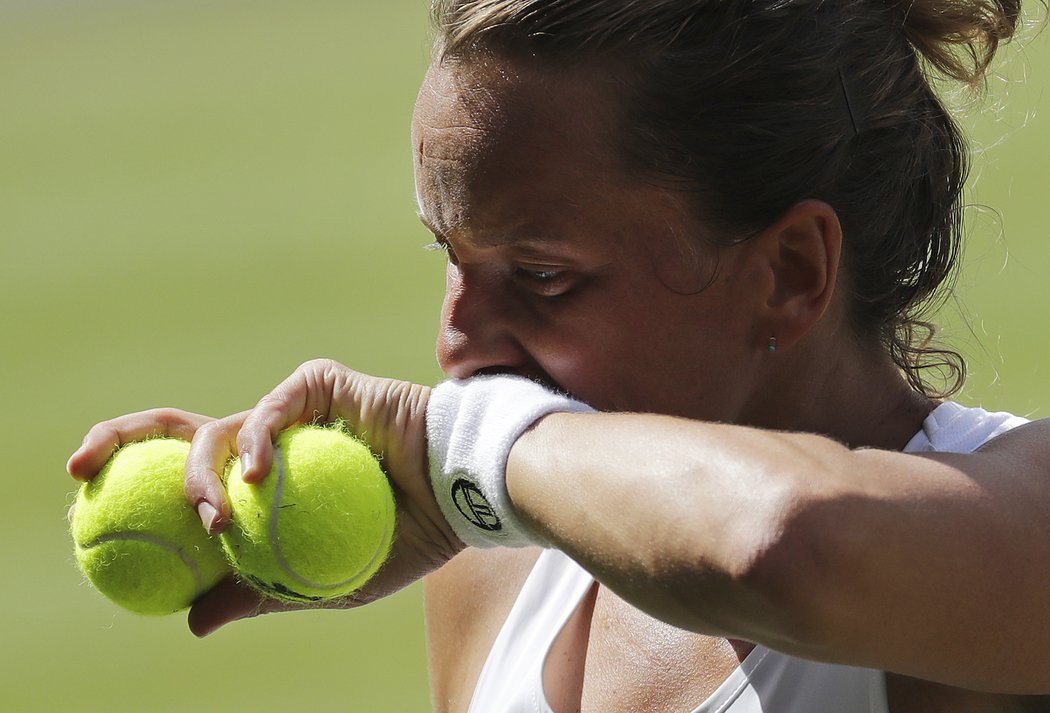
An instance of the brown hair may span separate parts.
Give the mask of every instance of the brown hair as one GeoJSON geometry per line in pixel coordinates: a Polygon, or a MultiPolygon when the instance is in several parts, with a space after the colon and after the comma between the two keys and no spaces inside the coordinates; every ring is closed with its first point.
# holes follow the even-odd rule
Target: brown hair
{"type": "Polygon", "coordinates": [[[432,10],[441,58],[462,58],[487,53],[569,64],[595,61],[624,86],[624,151],[633,166],[696,195],[700,212],[735,243],[761,230],[803,198],[818,198],[835,207],[846,237],[844,254],[854,331],[859,338],[878,338],[914,389],[932,396],[948,395],[960,389],[965,369],[960,354],[933,346],[934,327],[923,317],[941,286],[950,283],[961,245],[962,192],[967,173],[967,149],[960,131],[929,85],[934,72],[978,86],[1000,42],[1010,38],[1018,23],[1020,0],[488,0],[436,0],[432,10]],[[945,381],[939,391],[923,375],[932,367],[945,381]]]}

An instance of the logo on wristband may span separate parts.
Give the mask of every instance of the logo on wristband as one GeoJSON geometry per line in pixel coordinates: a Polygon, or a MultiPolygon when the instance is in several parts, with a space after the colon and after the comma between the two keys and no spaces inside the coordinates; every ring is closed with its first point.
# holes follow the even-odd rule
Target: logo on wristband
{"type": "Polygon", "coordinates": [[[503,529],[499,518],[479,488],[469,480],[460,477],[453,484],[451,490],[452,499],[458,509],[465,519],[479,529],[494,532],[503,529]]]}

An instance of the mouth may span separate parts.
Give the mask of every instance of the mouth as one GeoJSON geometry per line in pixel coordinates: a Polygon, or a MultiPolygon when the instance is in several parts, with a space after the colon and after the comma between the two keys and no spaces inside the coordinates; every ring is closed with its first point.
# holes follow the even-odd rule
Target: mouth
{"type": "Polygon", "coordinates": [[[472,373],[471,376],[497,375],[508,375],[526,378],[551,390],[574,399],[582,401],[583,400],[561,385],[548,374],[537,367],[516,369],[496,366],[479,369],[472,373]]]}

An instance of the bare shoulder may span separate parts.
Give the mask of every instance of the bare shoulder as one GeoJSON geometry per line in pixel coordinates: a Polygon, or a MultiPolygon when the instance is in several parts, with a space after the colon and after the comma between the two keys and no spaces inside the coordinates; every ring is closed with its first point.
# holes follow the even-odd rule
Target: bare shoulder
{"type": "Polygon", "coordinates": [[[1050,418],[1030,422],[1012,429],[990,440],[979,449],[979,453],[995,454],[1025,460],[1029,460],[1044,467],[1050,474],[1050,418]]]}
{"type": "Polygon", "coordinates": [[[887,674],[886,681],[888,702],[891,713],[1050,713],[1050,696],[1034,696],[1000,695],[976,692],[893,674],[887,674]]]}
{"type": "Polygon", "coordinates": [[[987,441],[972,453],[958,453],[951,450],[920,454],[920,456],[951,465],[955,470],[993,493],[1008,497],[1002,502],[1009,503],[1011,493],[1015,498],[1021,498],[1025,507],[1039,513],[1050,514],[1050,429],[1050,419],[1042,419],[1019,425],[987,441]]]}
{"type": "Polygon", "coordinates": [[[424,592],[429,666],[434,711],[459,713],[466,710],[478,678],[491,647],[519,592],[540,553],[539,549],[513,549],[501,548],[486,550],[468,548],[424,580],[424,592]]]}

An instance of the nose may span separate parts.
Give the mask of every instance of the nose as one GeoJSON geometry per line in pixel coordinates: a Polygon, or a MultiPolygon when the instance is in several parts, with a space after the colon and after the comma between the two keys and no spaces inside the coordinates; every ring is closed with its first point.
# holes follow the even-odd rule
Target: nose
{"type": "Polygon", "coordinates": [[[451,378],[465,378],[480,372],[521,372],[528,362],[528,354],[521,344],[513,324],[512,306],[501,293],[499,285],[491,281],[464,279],[463,275],[450,270],[447,281],[436,350],[440,368],[451,378]]]}

